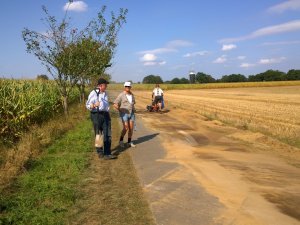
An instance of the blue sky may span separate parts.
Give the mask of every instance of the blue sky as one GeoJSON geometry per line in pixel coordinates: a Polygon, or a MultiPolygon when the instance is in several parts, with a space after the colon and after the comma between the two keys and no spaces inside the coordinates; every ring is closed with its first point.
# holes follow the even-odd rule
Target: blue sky
{"type": "MultiPolygon", "coordinates": [[[[108,71],[112,76],[112,80],[120,82],[125,80],[140,81],[146,76],[151,74],[161,76],[164,81],[170,80],[176,77],[187,77],[190,71],[207,73],[216,78],[235,73],[245,74],[246,76],[263,72],[269,69],[280,70],[286,72],[291,69],[300,69],[300,0],[224,0],[220,1],[214,0],[153,0],[149,1],[135,0],[85,0],[83,1],[74,1],[69,13],[74,27],[81,27],[94,18],[102,5],[106,5],[109,11],[117,11],[121,8],[128,8],[127,23],[123,26],[119,34],[117,51],[112,66],[108,71]]],[[[23,1],[5,0],[1,1],[0,26],[1,31],[0,40],[0,77],[27,78],[34,78],[39,74],[47,74],[45,69],[33,55],[27,53],[21,34],[24,27],[41,32],[46,31],[46,26],[40,20],[45,16],[40,6],[45,5],[51,14],[59,18],[63,18],[66,0],[29,0],[23,1]]]]}

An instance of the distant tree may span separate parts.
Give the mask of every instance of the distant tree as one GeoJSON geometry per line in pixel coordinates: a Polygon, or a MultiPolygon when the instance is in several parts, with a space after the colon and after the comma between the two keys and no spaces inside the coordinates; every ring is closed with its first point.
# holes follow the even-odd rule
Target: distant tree
{"type": "Polygon", "coordinates": [[[196,75],[196,81],[199,83],[212,83],[217,81],[210,75],[206,74],[202,72],[198,72],[196,75]]]}
{"type": "Polygon", "coordinates": [[[189,84],[190,83],[189,79],[185,78],[181,78],[180,80],[180,84],[189,84]]]}
{"type": "Polygon", "coordinates": [[[296,70],[292,69],[293,70],[289,70],[286,76],[287,80],[300,80],[300,70],[296,70]]]}
{"type": "Polygon", "coordinates": [[[180,84],[181,82],[181,80],[180,79],[176,77],[177,78],[173,78],[170,82],[172,84],[180,84]]]}
{"type": "Polygon", "coordinates": [[[219,80],[222,82],[226,82],[224,83],[231,82],[246,82],[247,80],[247,79],[244,75],[238,74],[230,74],[232,75],[227,75],[221,76],[223,77],[219,80]]]}
{"type": "Polygon", "coordinates": [[[256,75],[249,75],[248,78],[248,82],[256,82],[263,81],[263,80],[262,76],[256,75]]]}
{"type": "Polygon", "coordinates": [[[154,84],[159,83],[159,84],[163,83],[163,81],[161,77],[157,75],[158,76],[154,75],[149,75],[145,77],[144,76],[142,83],[147,84],[154,84]]]}
{"type": "Polygon", "coordinates": [[[38,74],[36,79],[39,80],[44,80],[42,81],[46,80],[49,80],[48,76],[43,74],[39,75],[38,74]]]}
{"type": "Polygon", "coordinates": [[[284,72],[276,70],[268,70],[264,72],[256,75],[261,81],[281,81],[286,80],[286,74],[284,72]]]}

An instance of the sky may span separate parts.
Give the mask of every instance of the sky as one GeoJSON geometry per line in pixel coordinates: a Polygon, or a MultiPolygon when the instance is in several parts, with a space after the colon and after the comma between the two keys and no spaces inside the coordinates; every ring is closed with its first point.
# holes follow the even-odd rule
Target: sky
{"type": "MultiPolygon", "coordinates": [[[[106,71],[112,76],[112,80],[118,82],[129,80],[140,83],[146,75],[158,75],[165,81],[183,77],[188,78],[190,72],[202,72],[208,74],[217,79],[224,75],[237,74],[242,74],[246,76],[258,74],[270,69],[287,72],[291,69],[300,69],[300,0],[184,0],[87,0],[75,1],[68,7],[73,27],[83,27],[92,19],[96,17],[102,6],[106,4],[108,12],[113,11],[117,14],[120,8],[128,8],[127,21],[120,30],[118,37],[118,45],[111,67],[106,71]]],[[[41,33],[47,31],[47,26],[40,20],[46,16],[42,10],[42,4],[47,7],[50,14],[61,20],[65,14],[67,0],[25,0],[3,0],[0,4],[0,77],[20,79],[33,79],[40,74],[46,74],[50,77],[45,68],[35,56],[26,52],[26,47],[22,37],[22,31],[25,27],[41,33]]]]}

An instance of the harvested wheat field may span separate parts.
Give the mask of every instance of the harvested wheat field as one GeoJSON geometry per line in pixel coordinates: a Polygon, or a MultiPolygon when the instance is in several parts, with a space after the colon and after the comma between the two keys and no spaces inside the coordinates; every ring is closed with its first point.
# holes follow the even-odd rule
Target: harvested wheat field
{"type": "MultiPolygon", "coordinates": [[[[166,107],[162,113],[146,112],[145,107],[151,103],[151,91],[135,91],[137,102],[137,109],[138,119],[142,121],[145,126],[158,132],[161,142],[167,153],[160,161],[167,162],[175,162],[181,165],[180,169],[161,177],[160,180],[185,181],[188,177],[196,182],[209,193],[217,198],[224,207],[219,216],[214,219],[216,224],[233,224],[237,225],[268,224],[284,225],[289,224],[300,224],[300,151],[299,147],[300,135],[300,86],[288,87],[240,88],[196,90],[171,90],[165,92],[165,99],[166,107]]],[[[170,198],[166,197],[162,200],[165,204],[170,198]]],[[[172,195],[176,196],[177,189],[173,191],[172,195]]],[[[151,203],[153,207],[159,203],[151,203]]],[[[201,201],[200,198],[193,201],[201,201]]]]}

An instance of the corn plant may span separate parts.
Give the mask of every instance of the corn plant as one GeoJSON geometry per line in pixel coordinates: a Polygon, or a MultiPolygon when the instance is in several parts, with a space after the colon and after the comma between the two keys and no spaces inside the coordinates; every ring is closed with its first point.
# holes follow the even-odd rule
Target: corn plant
{"type": "MultiPolygon", "coordinates": [[[[61,108],[61,98],[58,90],[53,81],[38,81],[20,80],[0,79],[0,141],[3,143],[12,143],[18,140],[22,133],[26,130],[33,124],[40,124],[45,121],[46,121],[55,115],[61,108]]],[[[74,101],[78,94],[75,89],[71,95],[71,101],[74,101]]]]}

